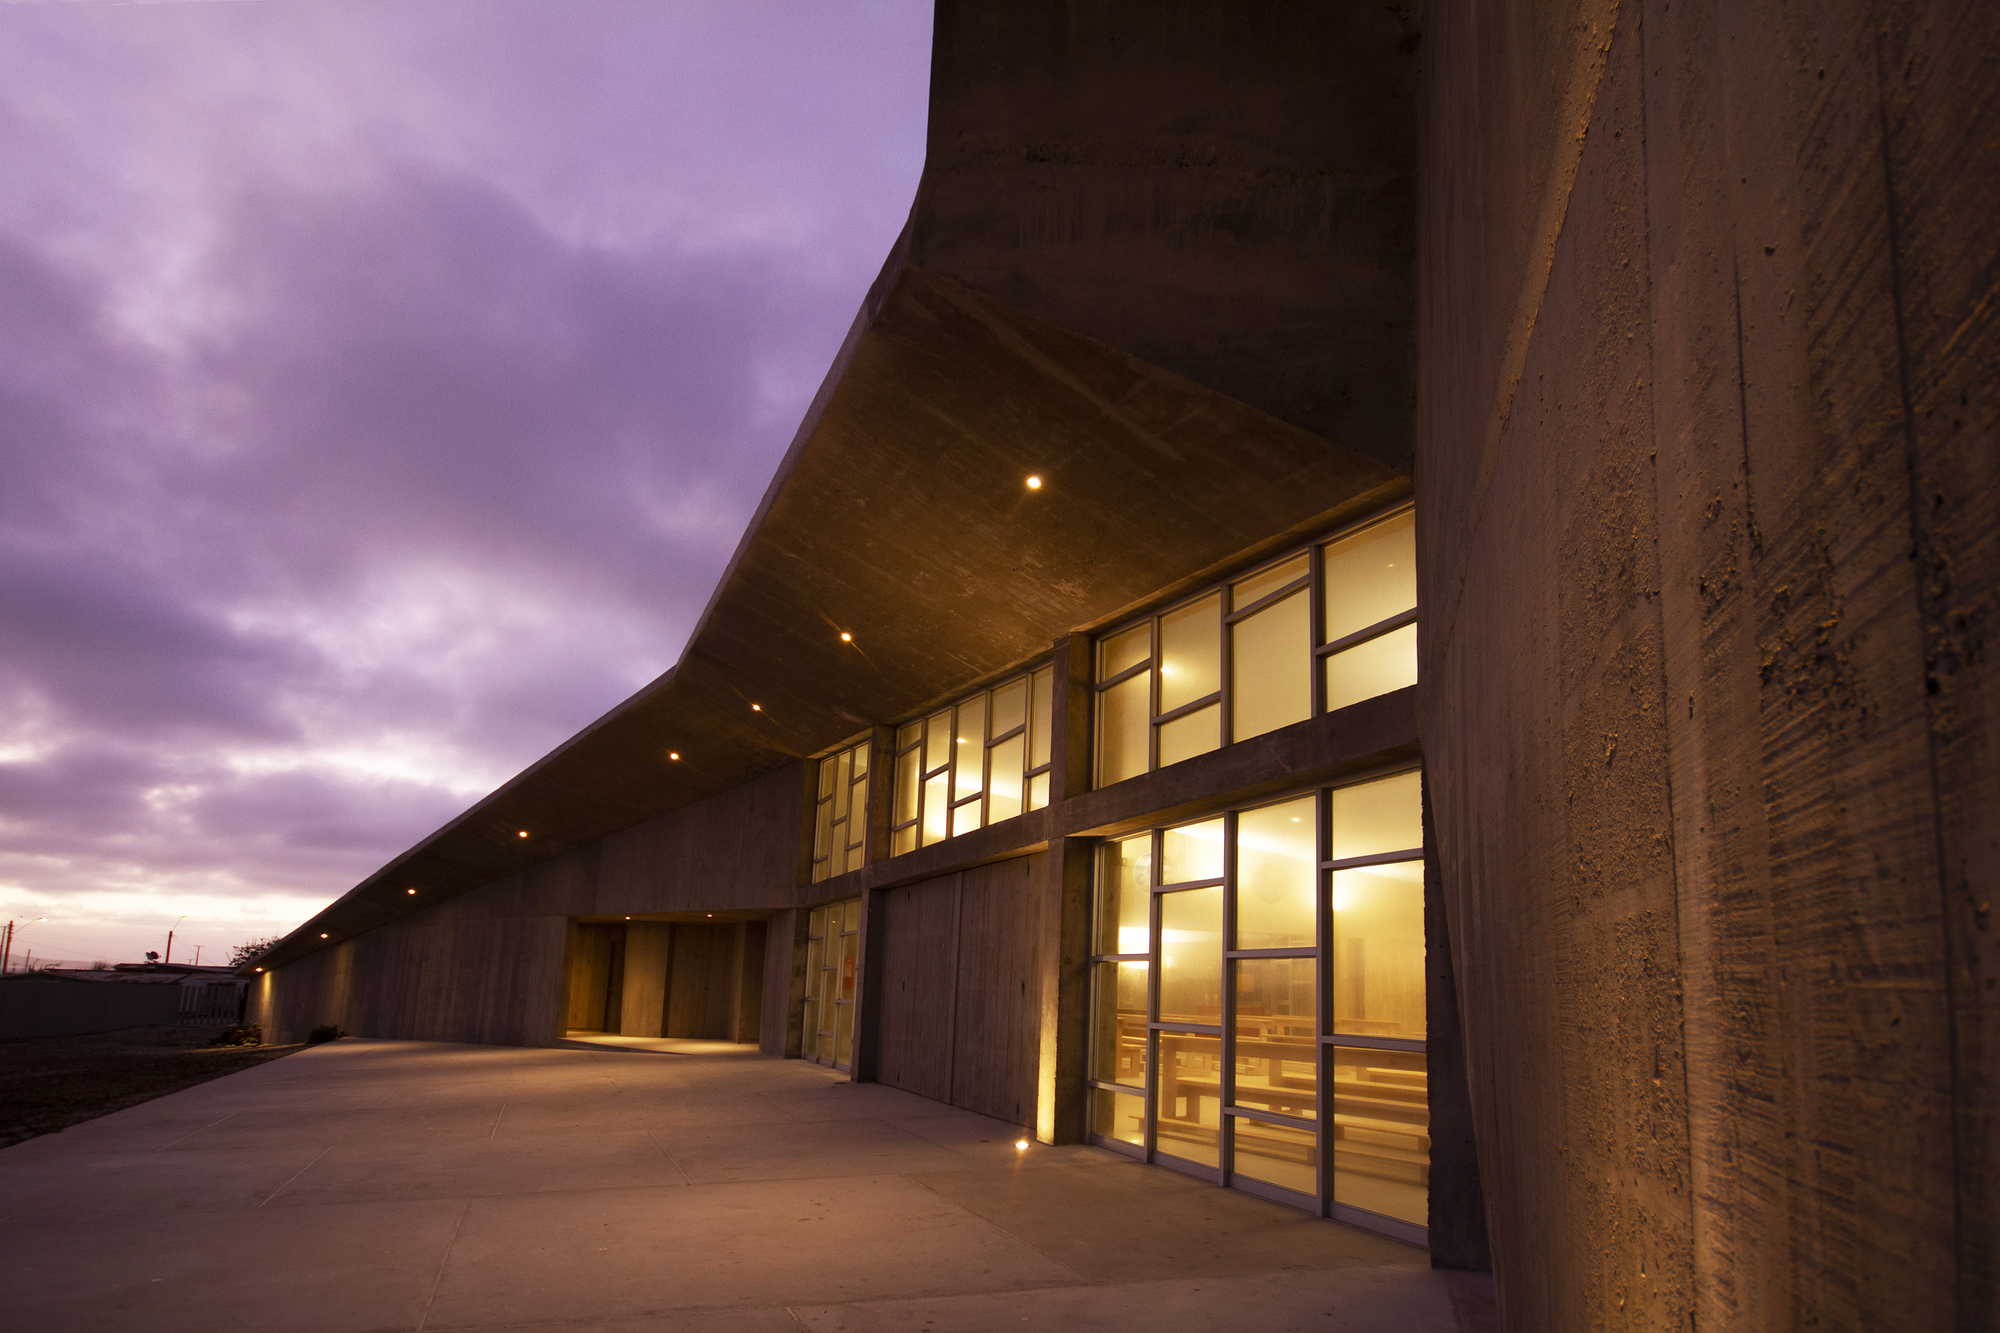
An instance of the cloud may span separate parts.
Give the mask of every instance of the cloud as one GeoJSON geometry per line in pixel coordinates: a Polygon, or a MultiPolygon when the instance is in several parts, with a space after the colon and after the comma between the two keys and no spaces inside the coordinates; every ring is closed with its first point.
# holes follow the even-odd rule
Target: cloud
{"type": "Polygon", "coordinates": [[[47,913],[62,937],[118,951],[194,905],[213,931],[291,926],[671,664],[902,220],[920,164],[928,5],[862,6],[843,14],[759,6],[306,3],[0,13],[0,254],[0,792],[0,911],[47,913]]]}

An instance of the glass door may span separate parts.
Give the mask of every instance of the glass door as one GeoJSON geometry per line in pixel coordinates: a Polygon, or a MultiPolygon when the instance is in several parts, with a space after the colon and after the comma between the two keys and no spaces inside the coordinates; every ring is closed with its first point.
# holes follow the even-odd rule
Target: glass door
{"type": "Polygon", "coordinates": [[[855,1005],[858,992],[856,969],[858,964],[861,898],[855,897],[813,908],[809,913],[806,958],[806,989],[802,1027],[802,1057],[844,1071],[851,1068],[855,1005]]]}

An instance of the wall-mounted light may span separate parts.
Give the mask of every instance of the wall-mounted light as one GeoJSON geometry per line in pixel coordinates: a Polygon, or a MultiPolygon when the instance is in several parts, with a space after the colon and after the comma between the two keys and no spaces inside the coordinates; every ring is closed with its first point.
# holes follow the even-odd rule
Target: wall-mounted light
{"type": "Polygon", "coordinates": [[[1037,475],[1032,475],[1026,478],[1026,485],[1028,489],[1034,490],[1042,488],[1042,479],[1037,475]]]}

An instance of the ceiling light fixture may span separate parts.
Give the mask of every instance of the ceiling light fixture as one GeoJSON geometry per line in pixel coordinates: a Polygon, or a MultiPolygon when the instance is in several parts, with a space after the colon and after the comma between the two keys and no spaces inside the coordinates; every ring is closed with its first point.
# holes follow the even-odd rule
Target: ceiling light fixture
{"type": "Polygon", "coordinates": [[[679,753],[670,751],[667,757],[672,761],[679,761],[681,757],[679,753]]]}
{"type": "Polygon", "coordinates": [[[526,831],[518,831],[518,838],[525,839],[529,837],[529,833],[526,831]]]}
{"type": "Polygon", "coordinates": [[[413,887],[406,890],[406,894],[413,896],[417,893],[417,889],[413,887]]]}
{"type": "Polygon", "coordinates": [[[852,643],[852,636],[850,632],[843,631],[840,636],[842,642],[852,643]]]}
{"type": "Polygon", "coordinates": [[[1042,479],[1037,475],[1031,475],[1026,480],[1026,484],[1027,488],[1033,490],[1042,488],[1042,479]]]}
{"type": "Polygon", "coordinates": [[[761,711],[761,705],[754,703],[751,705],[752,711],[761,711]]]}
{"type": "Polygon", "coordinates": [[[320,933],[320,938],[325,939],[329,938],[328,934],[324,932],[320,933]]]}

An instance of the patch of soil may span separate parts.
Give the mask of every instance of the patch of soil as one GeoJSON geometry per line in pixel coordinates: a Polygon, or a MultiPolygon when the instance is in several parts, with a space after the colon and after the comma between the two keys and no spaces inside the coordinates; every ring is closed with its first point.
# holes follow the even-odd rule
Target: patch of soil
{"type": "Polygon", "coordinates": [[[303,1045],[220,1047],[211,1044],[225,1029],[149,1026],[96,1034],[0,1040],[0,1149],[298,1051],[303,1045]]]}

